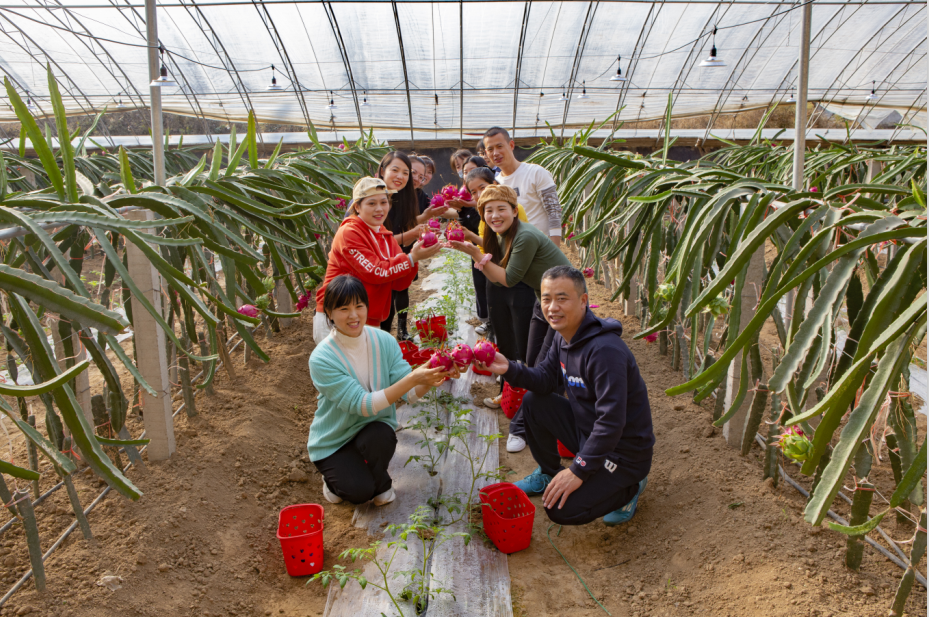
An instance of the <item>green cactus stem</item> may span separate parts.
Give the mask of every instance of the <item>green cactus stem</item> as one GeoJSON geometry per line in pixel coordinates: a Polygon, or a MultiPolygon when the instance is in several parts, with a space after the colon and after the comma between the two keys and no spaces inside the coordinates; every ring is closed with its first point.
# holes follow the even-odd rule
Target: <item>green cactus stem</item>
{"type": "Polygon", "coordinates": [[[46,582],[41,544],[33,506],[27,491],[21,490],[14,493],[14,500],[18,502],[17,506],[24,528],[35,584],[37,591],[42,592],[46,591],[46,582]]]}
{"type": "MultiPolygon", "coordinates": [[[[197,416],[196,406],[193,389],[191,383],[191,379],[189,362],[186,353],[179,353],[177,360],[179,377],[185,404],[185,412],[189,418],[197,416]]],[[[192,351],[190,342],[185,331],[182,336],[181,341],[185,351],[192,351]]]]}
{"type": "Polygon", "coordinates": [[[675,332],[672,338],[672,370],[676,371],[681,369],[681,356],[682,352],[679,338],[676,331],[675,332]]]}
{"type": "MultiPolygon", "coordinates": [[[[779,393],[775,392],[770,392],[771,402],[769,415],[768,428],[766,443],[763,479],[772,478],[775,489],[779,484],[778,461],[778,449],[775,444],[777,443],[781,431],[780,424],[780,417],[781,406],[779,393]]],[[[775,348],[772,352],[772,370],[776,370],[780,360],[779,350],[775,348]]]]}
{"type": "Polygon", "coordinates": [[[759,428],[763,418],[769,394],[767,384],[760,383],[756,386],[743,437],[741,448],[741,453],[744,457],[750,452],[752,445],[755,441],[755,436],[759,428]]]}
{"type": "Polygon", "coordinates": [[[72,479],[71,474],[63,474],[61,470],[57,470],[64,484],[73,510],[77,521],[83,536],[90,544],[97,545],[94,538],[85,515],[72,479]]]}
{"type": "MultiPolygon", "coordinates": [[[[35,445],[31,440],[27,440],[27,447],[29,467],[32,471],[39,472],[38,463],[38,453],[35,445]]],[[[38,499],[40,495],[39,483],[38,479],[31,482],[33,494],[35,499],[38,499]]],[[[36,425],[36,420],[34,415],[28,415],[27,421],[34,429],[36,425]]]]}
{"type": "Polygon", "coordinates": [[[727,389],[726,380],[724,380],[717,389],[716,392],[716,401],[713,414],[713,422],[715,422],[721,418],[725,410],[725,401],[727,389]]]}
{"type": "Polygon", "coordinates": [[[662,356],[668,356],[668,334],[666,330],[662,330],[659,334],[659,354],[662,356]]]}
{"type": "MultiPolygon", "coordinates": [[[[198,340],[201,356],[205,357],[210,355],[208,346],[205,335],[203,331],[198,331],[198,340]]],[[[210,364],[214,361],[203,361],[202,368],[204,375],[208,375],[210,364]]],[[[212,379],[206,386],[205,391],[207,395],[213,395],[215,391],[213,390],[212,379]]]]}
{"type": "MultiPolygon", "coordinates": [[[[853,527],[862,524],[868,520],[871,505],[874,493],[874,485],[869,482],[867,478],[871,470],[873,458],[869,445],[867,444],[859,448],[855,456],[854,469],[856,480],[856,486],[853,496],[849,525],[853,527]]],[[[865,544],[861,540],[861,536],[854,536],[848,535],[846,542],[846,550],[845,563],[847,567],[853,570],[859,570],[861,563],[865,544]]]]}
{"type": "MultiPolygon", "coordinates": [[[[901,458],[899,452],[899,446],[895,433],[888,433],[885,439],[888,447],[889,455],[895,486],[899,485],[903,474],[901,458]]],[[[901,510],[906,507],[905,503],[895,510],[897,527],[902,526],[909,525],[910,521],[901,510]]]]}
{"type": "Polygon", "coordinates": [[[13,504],[13,497],[1,473],[0,475],[0,500],[14,517],[19,517],[18,512],[13,504]]]}
{"type": "Polygon", "coordinates": [[[927,517],[926,510],[923,506],[920,515],[920,522],[914,536],[910,558],[910,562],[901,580],[894,599],[890,613],[890,617],[902,617],[907,599],[912,589],[917,567],[926,551],[926,533],[927,517]]]}

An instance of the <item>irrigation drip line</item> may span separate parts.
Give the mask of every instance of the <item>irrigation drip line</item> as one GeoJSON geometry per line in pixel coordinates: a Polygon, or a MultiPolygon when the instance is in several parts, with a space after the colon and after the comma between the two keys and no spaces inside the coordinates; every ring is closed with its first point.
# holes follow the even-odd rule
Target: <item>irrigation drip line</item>
{"type": "MultiPolygon", "coordinates": [[[[912,565],[908,564],[891,553],[884,547],[866,535],[860,536],[860,538],[869,544],[905,571],[912,565]]],[[[789,476],[781,465],[778,465],[778,470],[782,478],[799,492],[807,499],[810,493],[789,476]]],[[[848,521],[830,509],[826,514],[833,520],[844,526],[849,526],[848,521]]],[[[916,564],[912,564],[916,578],[924,588],[928,588],[926,577],[918,571],[916,564]]],[[[902,552],[893,540],[888,537],[879,526],[877,528],[881,533],[885,540],[889,542],[896,550],[902,554],[902,552]]],[[[763,437],[757,432],[755,438],[756,442],[765,450],[768,445],[763,437]]],[[[839,493],[849,504],[852,501],[840,492],[839,493]]],[[[909,562],[909,557],[904,558],[909,562]]]]}
{"type": "MultiPolygon", "coordinates": [[[[600,602],[592,593],[584,580],[554,543],[550,536],[550,531],[557,523],[552,523],[548,528],[546,533],[549,541],[552,546],[559,554],[581,583],[589,595],[606,614],[612,616],[612,615],[600,602]]],[[[562,529],[560,525],[558,534],[559,536],[562,529]]]]}
{"type": "MultiPolygon", "coordinates": [[[[49,557],[69,536],[79,526],[76,519],[62,534],[43,556],[42,560],[43,564],[49,557]]],[[[33,573],[31,567],[0,600],[0,608],[26,583],[33,573]]],[[[108,485],[101,493],[84,511],[85,517],[96,507],[112,489],[108,485]]],[[[182,403],[172,414],[172,418],[176,417],[181,410],[186,406],[182,403]]],[[[198,375],[191,380],[192,384],[202,377],[205,371],[201,371],[198,375]]],[[[133,464],[129,462],[122,470],[125,475],[133,464]]],[[[241,339],[228,352],[233,352],[245,339],[241,339]]],[[[62,482],[39,499],[44,498],[63,484],[62,482]]],[[[227,345],[237,337],[237,332],[227,341],[227,345]]],[[[146,444],[139,451],[139,455],[147,448],[146,444]]],[[[222,362],[218,361],[216,368],[222,367],[222,362]]],[[[6,525],[10,525],[17,519],[13,519],[6,525]]],[[[144,430],[140,438],[144,437],[144,430]]],[[[86,472],[88,468],[79,473],[86,472]]]]}

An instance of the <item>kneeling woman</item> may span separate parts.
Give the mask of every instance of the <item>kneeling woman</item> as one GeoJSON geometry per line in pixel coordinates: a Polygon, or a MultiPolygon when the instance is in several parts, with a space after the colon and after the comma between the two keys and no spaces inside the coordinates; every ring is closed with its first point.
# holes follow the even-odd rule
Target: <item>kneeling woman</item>
{"type": "Polygon", "coordinates": [[[395,431],[398,427],[395,404],[402,396],[411,405],[446,378],[448,373],[422,366],[413,371],[403,358],[396,340],[388,333],[374,327],[365,327],[368,315],[368,297],[363,282],[352,276],[342,275],[330,280],[324,295],[323,308],[332,328],[331,333],[316,346],[308,361],[312,380],[318,392],[317,410],[310,428],[308,443],[308,455],[324,478],[323,495],[331,504],[345,500],[357,504],[373,500],[376,507],[394,501],[395,495],[387,469],[397,443],[395,431]]]}

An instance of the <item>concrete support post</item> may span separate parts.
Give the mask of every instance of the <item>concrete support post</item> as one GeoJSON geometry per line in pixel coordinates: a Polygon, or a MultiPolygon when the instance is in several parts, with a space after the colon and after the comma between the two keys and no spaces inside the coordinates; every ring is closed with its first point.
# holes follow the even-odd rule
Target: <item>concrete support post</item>
{"type": "MultiPolygon", "coordinates": [[[[639,299],[638,294],[638,274],[636,273],[631,277],[629,285],[630,291],[629,295],[623,294],[624,300],[624,316],[639,316],[637,311],[639,299]]],[[[626,232],[630,233],[632,229],[632,223],[627,223],[626,232]]],[[[632,250],[638,250],[638,246],[641,241],[640,238],[636,245],[632,250]]],[[[633,265],[633,268],[637,268],[637,265],[633,265]]],[[[624,271],[623,276],[627,275],[624,271]]]]}
{"type": "MultiPolygon", "coordinates": [[[[169,458],[175,450],[170,384],[164,331],[133,295],[132,301],[135,343],[138,351],[138,368],[145,380],[156,392],[155,396],[141,390],[143,414],[146,435],[151,441],[148,447],[149,460],[163,460],[169,458]]],[[[161,289],[161,277],[142,251],[130,242],[127,247],[129,274],[148,300],[161,311],[162,306],[161,289]]],[[[150,211],[139,210],[127,214],[127,218],[135,220],[153,220],[156,216],[150,211]]],[[[146,230],[151,234],[155,230],[146,230]]]]}
{"type": "MultiPolygon", "coordinates": [[[[150,102],[153,149],[154,179],[155,184],[163,187],[165,180],[163,122],[160,86],[150,86],[150,102]]],[[[159,41],[157,31],[156,0],[145,0],[146,28],[148,51],[148,64],[150,81],[157,79],[160,75],[159,41]]]]}
{"type": "MultiPolygon", "coordinates": [[[[740,331],[746,327],[754,314],[762,284],[764,269],[764,253],[763,248],[755,252],[752,256],[747,267],[746,279],[742,289],[741,298],[732,299],[741,303],[740,324],[740,331]]],[[[752,396],[747,395],[736,413],[723,427],[723,435],[730,447],[737,449],[741,449],[745,427],[749,409],[752,403],[752,396]]],[[[726,392],[725,401],[726,411],[731,406],[734,398],[738,391],[741,378],[742,354],[738,354],[730,365],[726,381],[726,392]]]]}
{"type": "MultiPolygon", "coordinates": [[[[291,296],[282,280],[275,280],[274,297],[277,312],[284,313],[288,313],[293,312],[293,305],[291,296]]],[[[279,318],[278,321],[282,328],[290,326],[292,322],[292,318],[279,318]]]]}

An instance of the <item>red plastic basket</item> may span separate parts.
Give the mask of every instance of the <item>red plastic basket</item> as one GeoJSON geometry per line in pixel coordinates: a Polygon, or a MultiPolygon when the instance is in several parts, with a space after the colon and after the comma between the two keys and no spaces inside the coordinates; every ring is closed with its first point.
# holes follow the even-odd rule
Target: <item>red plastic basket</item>
{"type": "Polygon", "coordinates": [[[412,366],[418,366],[428,361],[434,352],[432,349],[421,349],[411,354],[409,357],[405,358],[408,363],[412,366]]]}
{"type": "Polygon", "coordinates": [[[402,340],[397,342],[398,343],[404,358],[413,353],[419,350],[417,345],[411,341],[406,340],[402,340]]]}
{"type": "Polygon", "coordinates": [[[485,487],[480,493],[484,531],[498,549],[505,554],[510,554],[527,548],[530,544],[535,512],[535,507],[526,494],[512,483],[502,482],[485,487]]]}
{"type": "Polygon", "coordinates": [[[314,504],[299,504],[286,507],[280,512],[277,536],[280,542],[287,572],[292,577],[306,576],[322,571],[324,558],[323,544],[324,512],[322,506],[314,504]]]}
{"type": "Polygon", "coordinates": [[[421,341],[432,339],[437,339],[441,341],[447,341],[448,335],[446,325],[446,317],[443,315],[436,316],[435,315],[416,321],[416,326],[418,330],[421,341]]]}
{"type": "Polygon", "coordinates": [[[520,408],[524,396],[527,390],[521,388],[513,387],[505,381],[503,389],[501,403],[501,408],[508,419],[512,419],[520,408]]]}
{"type": "MultiPolygon", "coordinates": [[[[472,372],[479,375],[488,376],[492,375],[491,371],[486,371],[476,368],[475,364],[472,364],[471,368],[472,372]]],[[[491,344],[495,351],[500,351],[499,350],[496,344],[491,342],[491,344]]]]}
{"type": "Polygon", "coordinates": [[[571,452],[558,440],[557,442],[558,452],[561,457],[566,458],[574,458],[575,454],[571,452]]]}

